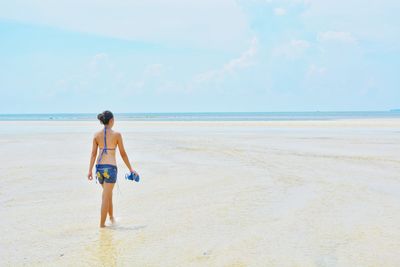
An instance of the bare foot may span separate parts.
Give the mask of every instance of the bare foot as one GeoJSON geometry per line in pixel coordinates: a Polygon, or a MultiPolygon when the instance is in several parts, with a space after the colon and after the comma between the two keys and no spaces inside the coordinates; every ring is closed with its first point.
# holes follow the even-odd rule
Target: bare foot
{"type": "Polygon", "coordinates": [[[104,225],[100,225],[100,228],[104,228],[107,227],[103,224],[104,225]]]}
{"type": "Polygon", "coordinates": [[[116,221],[114,217],[110,217],[110,220],[113,225],[114,223],[115,225],[116,221]]]}

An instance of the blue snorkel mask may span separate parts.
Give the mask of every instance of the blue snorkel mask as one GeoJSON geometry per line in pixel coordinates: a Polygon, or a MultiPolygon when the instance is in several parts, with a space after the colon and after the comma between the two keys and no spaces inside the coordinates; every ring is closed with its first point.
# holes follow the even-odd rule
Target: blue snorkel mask
{"type": "Polygon", "coordinates": [[[139,182],[140,178],[140,176],[135,174],[136,173],[131,172],[130,174],[126,174],[125,177],[125,179],[133,181],[139,182]]]}

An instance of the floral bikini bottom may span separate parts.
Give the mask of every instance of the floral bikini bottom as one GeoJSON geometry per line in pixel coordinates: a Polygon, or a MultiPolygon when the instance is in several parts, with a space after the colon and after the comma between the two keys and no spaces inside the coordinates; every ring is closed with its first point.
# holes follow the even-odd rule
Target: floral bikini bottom
{"type": "Polygon", "coordinates": [[[100,164],[96,165],[96,176],[100,184],[103,184],[104,182],[109,183],[116,183],[117,177],[117,168],[115,165],[107,164],[100,164]]]}

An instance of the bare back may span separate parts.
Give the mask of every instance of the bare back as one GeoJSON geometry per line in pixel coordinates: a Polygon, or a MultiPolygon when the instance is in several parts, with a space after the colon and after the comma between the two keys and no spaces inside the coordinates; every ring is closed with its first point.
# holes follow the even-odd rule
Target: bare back
{"type": "MultiPolygon", "coordinates": [[[[107,153],[103,153],[101,160],[98,164],[109,164],[116,165],[116,150],[118,143],[119,133],[114,131],[110,129],[107,129],[106,134],[106,141],[107,153]]],[[[104,141],[104,130],[98,131],[100,132],[95,133],[95,140],[99,148],[99,155],[96,161],[98,161],[99,158],[102,151],[105,146],[104,141]]]]}

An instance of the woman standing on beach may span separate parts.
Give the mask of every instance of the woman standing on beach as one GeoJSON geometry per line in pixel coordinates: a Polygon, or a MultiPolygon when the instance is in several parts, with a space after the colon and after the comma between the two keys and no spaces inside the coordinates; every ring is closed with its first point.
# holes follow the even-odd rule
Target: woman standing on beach
{"type": "Polygon", "coordinates": [[[100,227],[105,227],[106,216],[108,212],[111,223],[115,222],[113,214],[112,192],[117,178],[117,170],[115,153],[118,146],[120,154],[125,164],[133,174],[138,175],[131,166],[123,144],[122,135],[119,133],[112,130],[114,123],[114,117],[111,111],[105,111],[97,115],[97,117],[104,126],[104,129],[95,133],[93,140],[93,143],[90,162],[89,171],[87,176],[89,180],[93,179],[92,169],[93,169],[97,154],[97,148],[101,151],[97,159],[96,170],[96,178],[103,188],[101,210],[100,227]]]}

